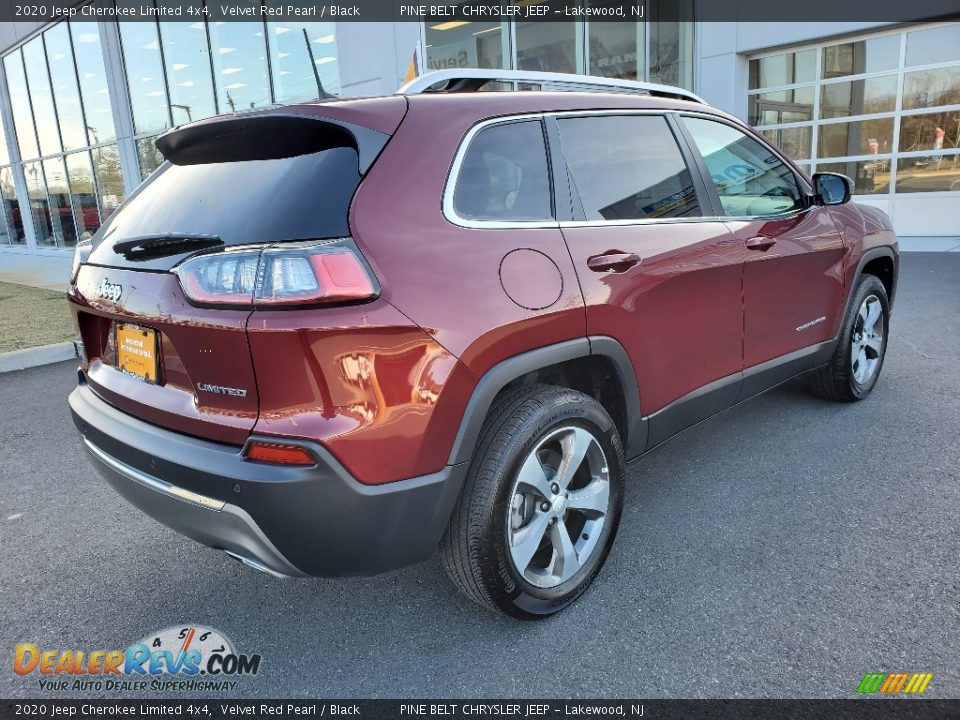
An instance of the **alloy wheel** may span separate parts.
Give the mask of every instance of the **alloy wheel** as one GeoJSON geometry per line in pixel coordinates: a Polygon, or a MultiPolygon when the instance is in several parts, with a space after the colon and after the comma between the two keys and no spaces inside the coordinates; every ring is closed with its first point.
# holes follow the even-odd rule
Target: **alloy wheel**
{"type": "Polygon", "coordinates": [[[879,298],[872,294],[865,298],[858,311],[852,332],[851,353],[851,366],[854,379],[861,386],[867,384],[876,373],[880,364],[884,347],[884,334],[883,307],[879,298]]]}
{"type": "Polygon", "coordinates": [[[591,432],[579,426],[566,426],[552,432],[540,441],[527,456],[521,466],[511,491],[507,522],[508,544],[513,565],[528,583],[548,590],[569,580],[598,550],[600,538],[610,510],[610,483],[608,463],[602,447],[591,432]]]}

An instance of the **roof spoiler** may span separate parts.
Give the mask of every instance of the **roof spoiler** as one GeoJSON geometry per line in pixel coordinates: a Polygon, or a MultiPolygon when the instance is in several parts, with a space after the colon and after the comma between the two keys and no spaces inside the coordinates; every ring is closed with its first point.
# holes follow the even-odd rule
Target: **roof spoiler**
{"type": "Polygon", "coordinates": [[[336,147],[353,147],[358,151],[360,175],[365,174],[390,138],[388,134],[340,120],[310,115],[268,112],[263,114],[217,118],[201,121],[172,129],[156,139],[156,147],[166,160],[176,165],[187,165],[248,160],[261,160],[287,158],[318,152],[336,147]]]}

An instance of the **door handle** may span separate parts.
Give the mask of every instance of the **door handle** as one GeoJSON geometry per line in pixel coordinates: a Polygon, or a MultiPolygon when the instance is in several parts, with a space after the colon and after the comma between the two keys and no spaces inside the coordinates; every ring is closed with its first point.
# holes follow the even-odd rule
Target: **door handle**
{"type": "Polygon", "coordinates": [[[748,249],[766,251],[777,242],[775,238],[761,236],[748,239],[745,244],[748,249]]]}
{"type": "Polygon", "coordinates": [[[603,254],[591,257],[587,260],[587,265],[590,270],[597,272],[610,272],[621,273],[638,264],[642,260],[639,256],[633,253],[625,253],[617,251],[609,251],[603,254]]]}

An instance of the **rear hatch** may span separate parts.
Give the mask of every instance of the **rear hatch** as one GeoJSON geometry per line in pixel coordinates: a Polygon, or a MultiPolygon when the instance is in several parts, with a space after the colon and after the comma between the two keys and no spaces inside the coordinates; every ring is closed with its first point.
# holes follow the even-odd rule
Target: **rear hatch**
{"type": "Polygon", "coordinates": [[[232,444],[243,444],[257,420],[259,408],[257,385],[245,327],[253,308],[252,286],[258,279],[258,257],[282,247],[305,248],[314,254],[317,241],[349,237],[348,206],[362,177],[401,120],[406,106],[403,98],[387,98],[374,107],[351,102],[312,106],[196,123],[159,138],[157,145],[167,160],[100,229],[69,293],[85,350],[84,369],[91,389],[116,408],[153,423],[195,436],[232,444]],[[200,271],[184,273],[200,263],[200,271]]]}

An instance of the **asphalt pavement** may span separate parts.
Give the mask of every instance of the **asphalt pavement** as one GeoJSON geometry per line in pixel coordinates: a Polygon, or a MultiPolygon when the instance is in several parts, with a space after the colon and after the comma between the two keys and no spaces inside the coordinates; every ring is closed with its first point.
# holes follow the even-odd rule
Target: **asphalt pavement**
{"type": "MultiPolygon", "coordinates": [[[[960,697],[960,254],[906,254],[886,363],[872,397],[851,406],[817,400],[795,381],[686,432],[631,467],[623,521],[611,557],[592,589],[570,609],[545,622],[521,623],[484,611],[455,592],[435,560],[377,577],[330,580],[280,580],[255,572],[156,523],[129,506],[99,478],[82,451],[65,403],[76,376],[70,362],[0,376],[0,697],[130,696],[129,692],[41,692],[36,673],[23,679],[11,671],[14,645],[30,641],[46,649],[120,649],[162,627],[196,624],[221,630],[241,652],[262,654],[260,674],[238,679],[233,695],[253,697],[850,697],[866,672],[933,672],[925,697],[960,697]]],[[[131,694],[176,697],[175,691],[131,694]]]]}

